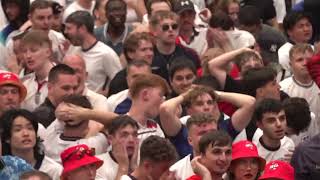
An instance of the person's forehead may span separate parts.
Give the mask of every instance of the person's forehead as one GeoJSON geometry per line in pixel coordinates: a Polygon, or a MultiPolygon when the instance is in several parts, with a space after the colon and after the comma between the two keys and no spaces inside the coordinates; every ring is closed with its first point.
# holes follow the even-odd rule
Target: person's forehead
{"type": "Polygon", "coordinates": [[[128,125],[125,125],[119,128],[116,132],[117,133],[130,132],[134,132],[134,133],[138,131],[138,128],[130,124],[126,124],[128,125]]]}
{"type": "Polygon", "coordinates": [[[160,24],[173,23],[174,22],[175,23],[178,21],[172,17],[173,18],[168,18],[170,17],[166,18],[160,19],[160,24]]]}
{"type": "Polygon", "coordinates": [[[125,7],[125,4],[120,1],[113,1],[109,3],[107,7],[109,11],[110,9],[111,11],[116,9],[118,9],[116,10],[121,9],[125,7]]]}
{"type": "Polygon", "coordinates": [[[128,75],[132,75],[131,76],[139,74],[144,74],[150,72],[151,72],[149,67],[146,65],[142,66],[131,66],[128,70],[128,75]]]}
{"type": "Polygon", "coordinates": [[[309,19],[306,17],[304,17],[300,19],[294,24],[296,25],[300,25],[302,23],[310,23],[309,19]]]}
{"type": "Polygon", "coordinates": [[[194,73],[190,68],[186,67],[184,68],[179,69],[174,72],[174,76],[177,76],[187,74],[194,74],[194,73]]]}
{"type": "Polygon", "coordinates": [[[49,8],[36,8],[33,12],[32,14],[35,15],[52,15],[53,13],[53,11],[51,7],[47,7],[49,8]]]}
{"type": "Polygon", "coordinates": [[[267,112],[263,113],[263,118],[274,118],[272,117],[277,118],[279,116],[284,115],[285,115],[285,114],[284,110],[280,110],[279,112],[267,112]]]}
{"type": "Polygon", "coordinates": [[[12,84],[5,84],[0,86],[0,90],[3,89],[20,89],[18,87],[12,84]]]}

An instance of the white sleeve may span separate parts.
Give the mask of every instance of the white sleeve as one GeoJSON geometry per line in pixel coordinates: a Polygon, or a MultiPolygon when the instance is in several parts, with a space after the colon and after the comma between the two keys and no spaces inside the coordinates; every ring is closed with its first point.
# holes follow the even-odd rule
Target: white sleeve
{"type": "Polygon", "coordinates": [[[122,175],[120,179],[121,180],[133,180],[127,175],[122,175]]]}
{"type": "Polygon", "coordinates": [[[106,73],[109,79],[109,83],[119,71],[123,69],[122,68],[119,57],[111,48],[107,46],[108,48],[109,49],[105,49],[107,53],[105,53],[105,56],[103,61],[103,65],[106,73]]]}

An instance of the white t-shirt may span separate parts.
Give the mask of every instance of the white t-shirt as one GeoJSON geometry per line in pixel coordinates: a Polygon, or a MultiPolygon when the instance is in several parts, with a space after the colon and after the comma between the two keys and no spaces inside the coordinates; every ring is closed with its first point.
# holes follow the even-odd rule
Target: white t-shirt
{"type": "Polygon", "coordinates": [[[85,88],[83,94],[87,97],[91,104],[93,108],[93,109],[104,110],[104,111],[107,110],[107,98],[104,96],[91,90],[86,87],[85,88]]]}
{"type": "Polygon", "coordinates": [[[290,59],[289,58],[289,52],[293,45],[293,44],[289,43],[291,42],[286,42],[285,44],[281,46],[278,50],[278,53],[279,63],[285,71],[284,79],[285,78],[290,77],[291,75],[291,68],[289,64],[290,59]]]}
{"type": "MultiPolygon", "coordinates": [[[[27,90],[27,94],[26,97],[20,106],[25,109],[30,110],[28,111],[33,111],[39,106],[43,103],[46,98],[48,94],[47,82],[43,84],[39,91],[38,90],[38,84],[35,78],[35,73],[33,73],[29,75],[24,79],[22,80],[24,85],[25,86],[27,90]]],[[[45,81],[48,81],[48,77],[47,77],[45,81]]]]}
{"type": "Polygon", "coordinates": [[[0,3],[0,29],[3,29],[7,24],[7,20],[3,10],[2,3],[0,3]]]}
{"type": "Polygon", "coordinates": [[[92,15],[95,4],[95,1],[92,1],[92,4],[90,9],[86,9],[79,5],[80,4],[76,1],[78,0],[76,0],[68,6],[67,7],[64,11],[63,16],[63,22],[65,22],[66,18],[71,14],[74,12],[79,11],[86,11],[90,13],[92,15]]]}
{"type": "Polygon", "coordinates": [[[250,33],[246,31],[242,30],[235,29],[230,31],[225,31],[230,41],[233,48],[236,49],[253,46],[255,44],[255,40],[254,36],[250,33]]]}
{"type": "Polygon", "coordinates": [[[132,180],[132,178],[127,175],[122,175],[120,179],[121,180],[132,180]]]}
{"type": "Polygon", "coordinates": [[[99,178],[107,180],[114,180],[116,177],[119,165],[118,164],[118,163],[113,160],[110,155],[110,152],[106,152],[108,153],[104,153],[97,156],[97,157],[105,162],[103,164],[97,171],[96,177],[99,178]]]}
{"type": "Polygon", "coordinates": [[[122,68],[119,57],[118,56],[110,47],[99,41],[89,49],[87,50],[81,50],[79,53],[80,55],[85,61],[88,74],[88,78],[87,81],[88,85],[87,87],[95,92],[102,90],[107,78],[108,80],[106,87],[108,87],[109,83],[113,78],[122,68]]]}
{"type": "Polygon", "coordinates": [[[189,44],[185,42],[181,36],[178,36],[178,38],[181,44],[186,47],[190,48],[197,52],[198,56],[200,56],[207,50],[208,46],[206,38],[207,34],[207,30],[205,27],[203,30],[196,32],[198,33],[194,38],[189,44]]]}
{"type": "Polygon", "coordinates": [[[80,144],[86,144],[88,147],[95,148],[96,155],[101,154],[106,152],[108,147],[108,143],[107,139],[105,135],[101,133],[99,133],[95,136],[90,137],[85,139],[81,139],[72,141],[71,140],[69,141],[61,139],[60,137],[63,132],[59,126],[58,123],[52,123],[47,129],[47,134],[46,138],[43,143],[45,147],[45,154],[49,157],[53,159],[55,161],[61,164],[61,162],[60,155],[62,151],[69,147],[74,146],[80,144]]]}
{"type": "Polygon", "coordinates": [[[273,0],[273,2],[276,12],[276,18],[278,23],[282,23],[284,18],[286,14],[286,7],[285,0],[273,0]]]}
{"type": "Polygon", "coordinates": [[[313,81],[311,85],[303,85],[303,84],[296,81],[293,77],[288,77],[290,78],[285,79],[279,83],[281,87],[281,90],[288,94],[291,97],[298,97],[306,99],[310,107],[311,112],[315,113],[317,122],[319,125],[320,121],[320,99],[319,94],[320,96],[320,90],[318,86],[313,81]]]}
{"type": "Polygon", "coordinates": [[[191,163],[191,154],[190,154],[177,162],[170,167],[169,169],[171,172],[175,172],[175,175],[177,179],[185,180],[186,179],[195,174],[192,168],[191,163]]]}
{"type": "Polygon", "coordinates": [[[44,156],[44,159],[43,159],[40,167],[39,170],[40,171],[47,173],[53,180],[59,180],[62,172],[63,171],[63,167],[52,159],[46,156],[44,156]]]}
{"type": "Polygon", "coordinates": [[[281,140],[281,144],[279,149],[275,150],[270,150],[263,146],[259,140],[263,134],[262,130],[258,128],[255,133],[253,137],[252,142],[257,146],[258,150],[259,156],[263,157],[267,162],[269,162],[273,160],[282,160],[285,156],[285,154],[289,153],[289,150],[294,150],[295,146],[294,142],[289,138],[286,136],[284,136],[281,140]]]}

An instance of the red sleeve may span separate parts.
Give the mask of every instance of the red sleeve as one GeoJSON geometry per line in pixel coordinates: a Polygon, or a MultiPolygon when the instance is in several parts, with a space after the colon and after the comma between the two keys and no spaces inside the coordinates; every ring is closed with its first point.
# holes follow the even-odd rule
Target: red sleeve
{"type": "Polygon", "coordinates": [[[202,180],[202,177],[198,175],[193,175],[188,178],[185,180],[202,180]]]}
{"type": "Polygon", "coordinates": [[[318,86],[319,88],[320,86],[320,54],[316,54],[318,55],[314,55],[311,59],[311,60],[307,62],[307,67],[310,75],[315,82],[318,86]]]}

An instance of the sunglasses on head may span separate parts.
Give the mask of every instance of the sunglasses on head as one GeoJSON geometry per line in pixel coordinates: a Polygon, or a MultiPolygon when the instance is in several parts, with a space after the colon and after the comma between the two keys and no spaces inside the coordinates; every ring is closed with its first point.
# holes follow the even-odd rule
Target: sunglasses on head
{"type": "Polygon", "coordinates": [[[79,160],[83,158],[85,156],[83,155],[94,156],[95,154],[95,150],[94,148],[88,149],[80,148],[78,149],[77,149],[68,155],[64,160],[64,162],[68,161],[69,160],[73,157],[74,157],[73,159],[79,160]]]}
{"type": "Polygon", "coordinates": [[[171,29],[174,30],[178,29],[178,24],[174,24],[168,25],[170,24],[165,24],[163,25],[162,26],[162,31],[168,31],[171,26],[171,29]]]}

